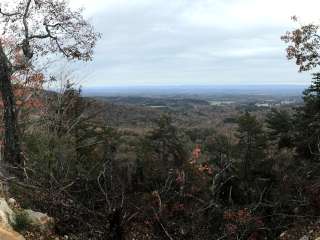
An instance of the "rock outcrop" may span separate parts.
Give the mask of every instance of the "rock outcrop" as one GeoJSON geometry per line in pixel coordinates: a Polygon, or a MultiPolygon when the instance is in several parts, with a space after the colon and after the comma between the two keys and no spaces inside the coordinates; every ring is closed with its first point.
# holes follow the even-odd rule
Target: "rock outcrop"
{"type": "Polygon", "coordinates": [[[12,230],[8,230],[1,228],[0,229],[0,239],[3,240],[25,240],[25,238],[23,236],[16,232],[12,230]]]}
{"type": "Polygon", "coordinates": [[[9,206],[7,202],[4,198],[1,198],[0,201],[0,239],[3,240],[24,240],[25,238],[20,234],[15,231],[14,231],[12,226],[16,223],[16,217],[14,212],[9,206]]]}
{"type": "Polygon", "coordinates": [[[27,210],[17,208],[17,204],[15,200],[11,198],[7,202],[5,198],[0,198],[0,240],[26,240],[23,236],[15,230],[21,221],[19,218],[23,217],[23,220],[26,225],[30,226],[32,230],[36,230],[36,231],[45,233],[47,234],[53,230],[54,220],[46,214],[34,211],[29,209],[27,210]]]}
{"type": "Polygon", "coordinates": [[[36,212],[32,210],[28,209],[29,210],[24,210],[22,213],[25,215],[26,219],[32,227],[42,232],[51,232],[54,224],[54,219],[50,217],[46,214],[40,212],[36,212]]]}
{"type": "Polygon", "coordinates": [[[12,224],[13,226],[16,222],[15,214],[14,212],[9,206],[7,202],[4,198],[0,198],[0,226],[8,229],[12,228],[12,224]]]}

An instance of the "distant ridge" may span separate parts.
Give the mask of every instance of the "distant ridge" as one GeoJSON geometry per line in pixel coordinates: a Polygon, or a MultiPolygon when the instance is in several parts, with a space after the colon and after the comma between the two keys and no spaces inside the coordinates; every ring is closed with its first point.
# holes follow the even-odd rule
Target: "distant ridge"
{"type": "Polygon", "coordinates": [[[99,87],[91,87],[83,88],[83,95],[86,96],[151,96],[186,95],[230,95],[260,95],[301,96],[303,91],[308,85],[224,85],[190,85],[180,86],[135,86],[99,87]]]}

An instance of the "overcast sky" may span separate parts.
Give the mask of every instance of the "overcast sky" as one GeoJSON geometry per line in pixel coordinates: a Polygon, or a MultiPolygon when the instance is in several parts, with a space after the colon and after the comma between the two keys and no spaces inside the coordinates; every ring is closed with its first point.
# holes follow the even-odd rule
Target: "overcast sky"
{"type": "Polygon", "coordinates": [[[320,18],[319,12],[320,6],[320,0],[148,0],[71,0],[72,7],[86,7],[86,15],[95,26],[103,35],[96,49],[94,62],[84,65],[77,65],[78,70],[86,73],[84,86],[154,85],[168,85],[239,84],[304,84],[309,82],[309,74],[297,74],[297,68],[293,62],[288,62],[285,56],[285,44],[281,42],[280,36],[288,30],[292,29],[294,25],[290,20],[290,16],[298,15],[303,22],[316,21],[320,18]]]}

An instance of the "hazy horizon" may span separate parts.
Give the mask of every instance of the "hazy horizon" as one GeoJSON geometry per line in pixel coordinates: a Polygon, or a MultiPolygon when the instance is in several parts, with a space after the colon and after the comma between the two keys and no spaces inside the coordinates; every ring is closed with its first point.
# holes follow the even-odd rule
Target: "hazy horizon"
{"type": "Polygon", "coordinates": [[[300,96],[307,85],[281,84],[273,85],[275,84],[268,84],[262,85],[263,84],[259,85],[147,85],[125,86],[115,86],[93,87],[82,87],[82,94],[85,96],[154,96],[181,95],[189,96],[187,95],[224,95],[228,94],[235,95],[277,95],[300,96]]]}

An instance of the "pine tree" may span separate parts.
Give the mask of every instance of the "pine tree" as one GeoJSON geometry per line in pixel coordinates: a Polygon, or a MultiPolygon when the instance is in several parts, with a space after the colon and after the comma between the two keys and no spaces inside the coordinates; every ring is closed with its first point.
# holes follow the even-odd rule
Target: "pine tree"
{"type": "Polygon", "coordinates": [[[248,112],[247,112],[239,118],[238,123],[238,135],[239,141],[238,146],[242,164],[242,173],[245,180],[250,180],[250,173],[253,169],[255,164],[260,160],[264,159],[265,155],[266,141],[265,135],[262,129],[262,124],[257,120],[255,116],[253,116],[248,112]]]}
{"type": "Polygon", "coordinates": [[[320,154],[320,73],[314,73],[313,76],[313,81],[310,87],[304,91],[303,95],[304,105],[303,107],[298,108],[295,117],[295,127],[296,133],[295,140],[297,147],[298,152],[302,155],[306,157],[312,158],[314,157],[318,158],[320,154]]]}
{"type": "Polygon", "coordinates": [[[289,113],[287,111],[283,110],[272,109],[272,110],[267,116],[267,117],[266,121],[269,132],[268,130],[268,139],[272,142],[276,142],[279,149],[287,147],[288,148],[292,147],[293,145],[293,120],[289,113]]]}
{"type": "Polygon", "coordinates": [[[205,149],[210,155],[210,162],[217,165],[221,167],[223,167],[228,163],[230,162],[232,154],[232,150],[233,151],[230,137],[229,137],[225,135],[219,134],[211,137],[208,137],[205,142],[205,149]]]}
{"type": "Polygon", "coordinates": [[[140,152],[139,156],[143,162],[143,166],[140,166],[140,174],[146,177],[144,180],[149,183],[153,184],[155,182],[159,183],[166,180],[168,176],[172,175],[173,172],[181,170],[188,159],[187,142],[184,134],[179,131],[177,127],[174,126],[170,117],[164,114],[160,119],[157,124],[158,126],[147,135],[142,141],[140,145],[140,152]]]}

